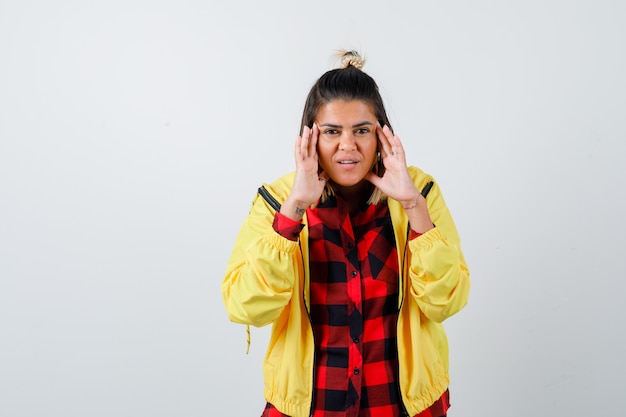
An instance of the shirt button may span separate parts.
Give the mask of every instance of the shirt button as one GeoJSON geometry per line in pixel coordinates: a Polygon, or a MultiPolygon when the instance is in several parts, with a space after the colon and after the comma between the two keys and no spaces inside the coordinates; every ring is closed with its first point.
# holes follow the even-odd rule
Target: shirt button
{"type": "Polygon", "coordinates": [[[357,272],[355,271],[354,270],[351,274],[352,277],[356,277],[357,276],[357,272]]]}
{"type": "Polygon", "coordinates": [[[353,337],[353,339],[352,339],[354,343],[358,343],[359,342],[359,338],[357,337],[353,337]]]}
{"type": "Polygon", "coordinates": [[[353,372],[354,372],[355,375],[358,375],[360,371],[359,370],[358,368],[355,368],[353,372]]]}

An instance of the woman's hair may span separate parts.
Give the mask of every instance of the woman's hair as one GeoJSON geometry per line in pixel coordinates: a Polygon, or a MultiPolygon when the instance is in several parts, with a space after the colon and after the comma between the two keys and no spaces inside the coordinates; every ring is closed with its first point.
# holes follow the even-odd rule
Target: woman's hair
{"type": "MultiPolygon", "coordinates": [[[[357,51],[339,51],[337,57],[342,60],[340,67],[326,72],[313,85],[306,99],[301,122],[300,134],[302,134],[304,126],[312,127],[314,122],[321,107],[335,100],[349,101],[356,100],[361,101],[371,106],[377,119],[382,126],[387,126],[392,129],[377,85],[373,78],[361,70],[365,61],[357,51]]],[[[367,203],[376,204],[386,198],[376,186],[367,203]]],[[[384,168],[378,152],[377,159],[372,170],[381,177],[384,172],[384,168]]],[[[335,193],[331,185],[328,181],[321,198],[322,202],[335,193]]]]}

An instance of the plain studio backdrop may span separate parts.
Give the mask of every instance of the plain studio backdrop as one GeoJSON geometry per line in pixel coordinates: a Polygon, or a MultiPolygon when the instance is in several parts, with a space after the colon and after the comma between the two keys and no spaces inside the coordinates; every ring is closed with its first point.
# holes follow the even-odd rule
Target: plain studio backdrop
{"type": "Polygon", "coordinates": [[[251,351],[247,356],[245,327],[228,321],[219,290],[232,245],[258,186],[294,169],[293,149],[306,93],[316,79],[335,64],[331,57],[340,48],[358,49],[368,58],[364,70],[377,80],[397,134],[403,140],[409,162],[436,176],[455,219],[473,280],[468,307],[445,323],[450,341],[452,417],[623,415],[626,404],[625,282],[626,3],[620,0],[576,1],[270,1],[0,1],[0,417],[257,416],[263,409],[262,364],[269,328],[252,329],[251,351]]]}

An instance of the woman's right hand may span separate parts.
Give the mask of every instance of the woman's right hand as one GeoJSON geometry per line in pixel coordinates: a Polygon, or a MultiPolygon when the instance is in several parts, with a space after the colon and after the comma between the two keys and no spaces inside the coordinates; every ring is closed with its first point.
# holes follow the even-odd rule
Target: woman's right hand
{"type": "Polygon", "coordinates": [[[319,135],[319,128],[314,123],[312,128],[305,126],[301,135],[297,136],[295,147],[295,158],[296,166],[295,177],[292,189],[289,196],[283,203],[280,211],[283,215],[299,222],[308,207],[317,202],[321,195],[327,180],[328,179],[324,172],[318,172],[319,166],[319,160],[317,152],[317,142],[319,135]]]}

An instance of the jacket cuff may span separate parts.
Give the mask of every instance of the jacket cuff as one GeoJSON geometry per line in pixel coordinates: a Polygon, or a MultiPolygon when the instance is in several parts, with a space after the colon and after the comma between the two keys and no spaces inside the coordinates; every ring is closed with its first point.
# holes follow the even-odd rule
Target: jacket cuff
{"type": "Polygon", "coordinates": [[[300,233],[304,225],[300,222],[291,219],[283,215],[279,211],[275,215],[273,222],[273,228],[277,233],[286,238],[293,241],[297,241],[300,233]]]}
{"type": "Polygon", "coordinates": [[[411,239],[410,243],[412,247],[415,244],[417,249],[425,249],[431,246],[436,242],[446,240],[441,232],[441,230],[436,227],[420,235],[420,239],[411,239]]]}

